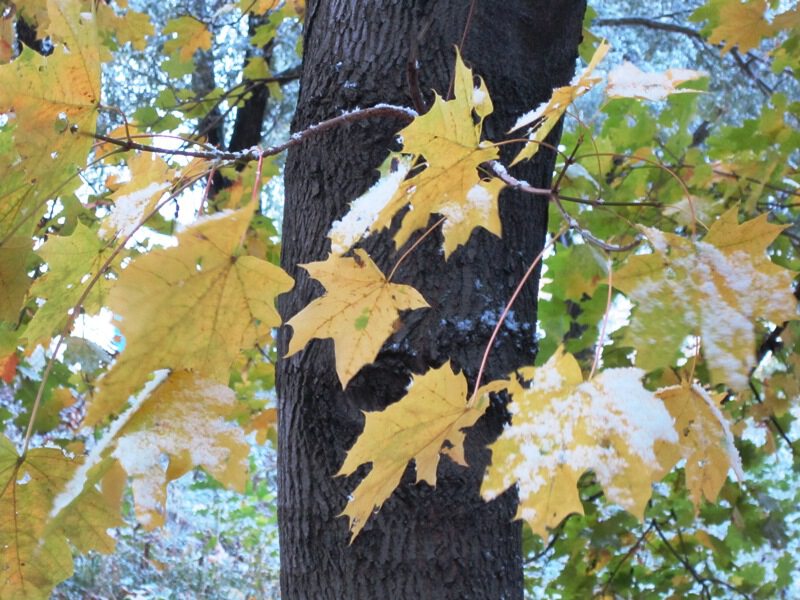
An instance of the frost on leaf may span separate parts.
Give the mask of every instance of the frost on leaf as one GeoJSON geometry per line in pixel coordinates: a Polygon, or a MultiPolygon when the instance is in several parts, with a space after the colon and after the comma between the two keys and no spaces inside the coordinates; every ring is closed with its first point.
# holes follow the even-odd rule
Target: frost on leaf
{"type": "Polygon", "coordinates": [[[48,598],[53,585],[73,575],[72,543],[82,551],[95,550],[108,553],[114,550],[114,540],[107,533],[106,529],[122,525],[118,509],[114,510],[93,486],[87,486],[76,498],[76,502],[65,508],[60,519],[56,523],[49,521],[49,513],[55,497],[63,488],[79,465],[79,461],[68,458],[59,448],[39,448],[30,450],[24,460],[18,456],[13,445],[6,437],[0,435],[0,598],[48,598]]]}
{"type": "Polygon", "coordinates": [[[409,207],[394,238],[398,248],[406,243],[413,232],[426,227],[432,214],[439,214],[447,218],[443,231],[446,258],[458,245],[465,243],[473,229],[480,226],[497,235],[501,234],[497,203],[498,194],[503,185],[483,182],[478,171],[480,164],[498,157],[498,150],[487,143],[481,141],[483,119],[492,112],[492,103],[483,80],[476,88],[472,73],[457,55],[454,85],[454,99],[447,101],[436,95],[433,105],[427,113],[417,118],[399,133],[403,141],[403,153],[415,155],[425,167],[421,172],[402,182],[371,224],[371,230],[376,231],[390,226],[394,216],[405,207],[409,207]]]}
{"type": "Polygon", "coordinates": [[[729,471],[733,470],[741,482],[744,478],[740,458],[734,442],[728,419],[720,410],[719,403],[725,394],[711,395],[697,384],[691,385],[685,382],[681,385],[658,390],[656,394],[664,403],[667,409],[676,421],[675,427],[678,433],[678,444],[681,457],[686,460],[685,469],[686,484],[691,494],[694,505],[698,509],[703,497],[709,501],[714,501],[727,478],[729,471]]]}
{"type": "Polygon", "coordinates": [[[592,88],[601,78],[593,74],[594,69],[605,56],[610,47],[604,40],[598,47],[586,69],[580,75],[576,75],[569,85],[555,89],[549,101],[521,116],[517,120],[511,130],[512,131],[528,126],[533,125],[532,131],[528,135],[528,141],[523,148],[515,158],[512,164],[529,159],[536,155],[542,142],[561,118],[567,109],[574,101],[592,88]]]}
{"type": "Polygon", "coordinates": [[[706,76],[706,74],[698,71],[686,69],[668,69],[663,72],[644,72],[628,61],[612,70],[608,76],[607,95],[612,98],[638,98],[648,100],[662,100],[671,94],[678,93],[697,92],[698,90],[676,88],[680,84],[706,76]]]}
{"type": "Polygon", "coordinates": [[[449,362],[437,369],[431,369],[423,375],[414,375],[405,396],[382,411],[365,413],[364,430],[348,453],[338,475],[352,475],[363,463],[372,463],[372,469],[356,488],[342,514],[348,516],[353,539],[358,534],[374,511],[380,507],[398,485],[410,461],[415,460],[417,482],[424,481],[435,487],[440,453],[446,454],[459,465],[467,465],[464,455],[464,429],[472,426],[488,407],[487,394],[498,389],[497,382],[487,384],[478,391],[479,401],[473,406],[467,405],[467,381],[463,373],[456,374],[449,362]]]}
{"type": "Polygon", "coordinates": [[[687,335],[700,335],[702,350],[714,383],[725,383],[736,391],[747,387],[748,374],[755,361],[756,319],[761,318],[777,323],[796,318],[796,301],[792,293],[793,273],[771,262],[766,255],[767,248],[784,227],[769,224],[766,213],[740,225],[737,220],[737,209],[733,208],[721,216],[712,226],[702,241],[694,242],[673,234],[642,228],[655,250],[653,254],[632,256],[614,276],[614,285],[638,305],[628,332],[628,339],[637,349],[636,364],[649,371],[673,364],[687,335]]]}
{"type": "Polygon", "coordinates": [[[274,307],[275,298],[291,288],[293,280],[277,266],[255,257],[239,255],[241,242],[244,238],[253,212],[253,205],[238,211],[219,213],[200,221],[179,234],[177,247],[154,250],[136,260],[123,270],[110,295],[108,305],[121,319],[119,326],[126,340],[126,347],[113,367],[99,382],[99,391],[88,406],[87,424],[95,424],[123,407],[129,396],[137,390],[155,369],[196,369],[210,379],[227,382],[230,367],[240,352],[270,339],[272,328],[280,325],[280,318],[274,307]]]}
{"type": "Polygon", "coordinates": [[[660,400],[641,385],[643,370],[631,368],[609,369],[585,382],[576,359],[560,349],[541,367],[525,369],[520,373],[533,382],[526,388],[514,381],[510,382],[512,422],[491,446],[492,460],[481,487],[481,495],[489,501],[516,484],[519,489],[519,505],[516,517],[527,521],[535,533],[546,539],[549,531],[571,513],[584,513],[577,489],[578,480],[584,472],[592,470],[604,489],[607,498],[641,519],[651,494],[651,484],[662,477],[674,464],[674,445],[677,440],[672,418],[660,400]]]}
{"type": "Polygon", "coordinates": [[[172,374],[147,398],[119,432],[116,448],[113,453],[132,480],[135,509],[138,521],[148,530],[163,525],[165,512],[167,483],[182,476],[194,467],[202,467],[223,485],[242,492],[246,481],[249,446],[240,427],[234,422],[228,421],[235,415],[237,404],[235,393],[226,386],[206,379],[187,371],[179,371],[172,374]]]}
{"type": "Polygon", "coordinates": [[[105,238],[117,237],[124,238],[132,233],[155,207],[162,196],[171,186],[176,174],[160,157],[144,154],[139,154],[131,157],[127,162],[131,172],[131,180],[123,185],[111,195],[114,205],[111,212],[102,222],[99,234],[105,238]]]}
{"type": "Polygon", "coordinates": [[[343,388],[364,365],[374,362],[382,345],[394,330],[400,311],[429,307],[428,303],[412,286],[390,283],[364,250],[357,249],[353,258],[332,254],[324,261],[302,265],[308,273],[325,287],[326,294],[316,299],[288,321],[294,332],[288,348],[287,357],[299,351],[313,338],[333,338],[335,350],[336,369],[343,388]]]}

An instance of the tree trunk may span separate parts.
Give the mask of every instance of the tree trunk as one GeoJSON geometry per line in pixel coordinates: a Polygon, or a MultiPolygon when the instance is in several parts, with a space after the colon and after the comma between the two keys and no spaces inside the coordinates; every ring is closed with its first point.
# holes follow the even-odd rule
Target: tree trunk
{"type": "MultiPolygon", "coordinates": [[[[498,435],[507,417],[503,402],[496,402],[467,436],[468,469],[442,458],[437,489],[413,482],[413,467],[407,470],[401,485],[350,546],[346,519],[338,517],[358,479],[368,468],[349,478],[333,478],[363,426],[363,410],[379,410],[402,397],[411,373],[421,373],[450,359],[473,383],[484,348],[506,300],[545,242],[547,203],[506,190],[501,196],[502,240],[480,229],[444,263],[439,234],[428,237],[402,266],[393,280],[415,286],[433,307],[404,316],[404,327],[385,344],[375,364],[363,368],[343,392],[335,374],[332,341],[320,339],[278,366],[279,413],[279,515],[283,599],[480,599],[523,598],[521,525],[513,520],[517,498],[513,490],[487,504],[477,494],[490,455],[485,446],[498,435]]],[[[574,72],[585,0],[369,0],[328,0],[308,2],[305,29],[305,50],[299,103],[293,125],[295,132],[346,110],[387,102],[410,106],[419,95],[409,81],[417,78],[424,102],[432,102],[431,88],[447,96],[455,59],[454,46],[462,43],[465,63],[486,80],[496,110],[485,126],[486,137],[500,140],[518,115],[547,100],[553,87],[566,84],[574,72]]],[[[295,289],[278,303],[284,320],[290,318],[322,292],[297,264],[326,259],[330,248],[325,236],[332,222],[347,212],[348,204],[372,185],[401,124],[390,119],[376,119],[347,125],[318,136],[288,154],[282,266],[298,280],[295,289]]],[[[537,281],[530,281],[499,338],[489,361],[487,381],[534,361],[537,281]]],[[[535,186],[549,186],[554,162],[553,153],[542,150],[534,161],[512,171],[535,186]]],[[[387,234],[370,237],[364,247],[386,273],[399,256],[387,234]]],[[[280,348],[284,354],[290,329],[281,331],[280,348]]],[[[504,148],[506,163],[514,149],[504,148]]]]}

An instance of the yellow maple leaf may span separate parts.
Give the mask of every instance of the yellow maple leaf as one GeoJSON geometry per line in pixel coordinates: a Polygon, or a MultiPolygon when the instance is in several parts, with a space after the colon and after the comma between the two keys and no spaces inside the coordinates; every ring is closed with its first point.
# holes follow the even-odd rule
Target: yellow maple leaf
{"type": "Polygon", "coordinates": [[[448,218],[443,231],[446,258],[459,245],[465,243],[474,227],[482,226],[496,235],[501,235],[500,221],[497,210],[497,197],[504,184],[483,182],[477,169],[483,163],[497,158],[499,150],[489,143],[481,141],[482,124],[485,117],[492,112],[492,104],[485,84],[482,80],[475,86],[473,75],[458,55],[456,61],[453,100],[446,101],[436,94],[433,105],[427,113],[417,118],[398,134],[403,138],[403,152],[424,160],[425,169],[404,182],[396,177],[397,185],[381,197],[370,198],[370,202],[376,205],[370,211],[377,217],[370,223],[365,223],[373,232],[389,226],[395,214],[406,206],[411,205],[393,239],[398,247],[406,243],[413,232],[427,226],[431,214],[440,214],[448,218]],[[477,123],[472,115],[477,115],[477,123]]]}
{"type": "Polygon", "coordinates": [[[8,439],[0,434],[0,541],[0,598],[48,598],[53,587],[59,582],[71,576],[73,571],[72,552],[68,541],[84,552],[92,549],[107,553],[114,550],[114,539],[107,534],[107,529],[123,525],[118,511],[108,504],[99,492],[91,485],[76,494],[77,502],[65,507],[59,518],[53,522],[51,511],[56,496],[64,487],[80,464],[79,460],[69,458],[60,449],[48,448],[31,449],[22,460],[8,439]]]}
{"type": "Polygon", "coordinates": [[[409,463],[414,459],[416,470],[416,482],[424,481],[435,487],[440,453],[446,454],[458,464],[467,466],[464,451],[465,429],[471,427],[483,414],[488,406],[487,393],[499,390],[498,381],[482,387],[478,392],[479,401],[470,406],[467,402],[467,381],[463,373],[456,374],[448,360],[442,367],[431,369],[422,375],[413,375],[405,396],[382,411],[366,412],[364,430],[348,453],[337,475],[342,476],[352,475],[363,463],[372,463],[371,470],[355,489],[342,514],[348,517],[353,541],[369,518],[389,497],[398,485],[409,463]]]}
{"type": "Polygon", "coordinates": [[[65,160],[82,165],[91,147],[91,137],[74,133],[71,126],[77,126],[79,132],[91,134],[95,132],[96,110],[100,97],[100,55],[94,16],[90,13],[82,13],[80,3],[75,0],[48,0],[49,32],[52,37],[63,42],[55,46],[51,55],[45,57],[26,47],[17,59],[6,65],[0,65],[0,113],[13,114],[15,149],[24,158],[34,158],[37,170],[47,169],[49,164],[65,160]]]}
{"type": "Polygon", "coordinates": [[[180,62],[187,62],[191,60],[194,54],[198,49],[207,50],[211,49],[212,39],[211,34],[204,23],[190,16],[183,16],[169,20],[162,33],[171,37],[164,44],[164,52],[169,53],[177,52],[180,62]],[[171,34],[177,34],[173,38],[171,34]]]}
{"type": "Polygon", "coordinates": [[[299,351],[313,338],[333,338],[337,373],[343,388],[364,365],[374,362],[382,345],[393,331],[400,311],[428,307],[428,303],[412,286],[390,283],[364,250],[357,249],[353,258],[332,254],[324,261],[301,265],[315,279],[321,282],[328,293],[316,299],[288,321],[294,332],[288,348],[287,357],[299,351]]]}
{"type": "Polygon", "coordinates": [[[560,348],[542,367],[522,369],[523,376],[533,382],[525,387],[514,381],[510,382],[512,422],[491,446],[492,460],[481,487],[481,493],[485,500],[493,499],[516,483],[519,489],[519,505],[516,517],[527,521],[535,533],[546,539],[549,531],[571,513],[584,513],[577,489],[578,480],[585,471],[592,470],[604,489],[607,498],[641,519],[650,496],[652,483],[660,479],[674,464],[674,454],[669,447],[678,441],[671,417],[660,400],[641,385],[643,370],[631,368],[608,369],[586,382],[575,358],[560,348]]]}
{"type": "Polygon", "coordinates": [[[256,442],[263,445],[269,437],[276,434],[278,419],[277,408],[267,408],[251,417],[249,421],[244,425],[244,429],[248,433],[256,432],[256,442]]]}
{"type": "Polygon", "coordinates": [[[634,342],[637,349],[636,364],[650,370],[672,365],[688,335],[700,335],[703,355],[708,364],[713,383],[725,383],[737,391],[747,387],[748,375],[755,361],[755,320],[762,318],[778,323],[797,318],[796,301],[792,293],[793,273],[771,262],[766,255],[767,248],[784,227],[768,223],[767,213],[739,225],[737,220],[738,208],[732,208],[714,222],[703,241],[694,242],[676,235],[647,228],[642,228],[655,250],[653,254],[632,256],[614,275],[614,285],[638,305],[628,332],[628,339],[634,342]]]}
{"type": "Polygon", "coordinates": [[[587,67],[580,75],[576,75],[568,86],[563,86],[554,90],[550,99],[533,110],[519,117],[510,131],[533,125],[533,129],[528,136],[528,141],[513,161],[512,165],[531,158],[539,152],[540,144],[547,136],[573,102],[592,88],[602,77],[593,75],[594,70],[610,49],[608,42],[601,41],[587,67]]]}
{"type": "Polygon", "coordinates": [[[726,394],[711,395],[701,387],[685,382],[681,385],[660,389],[656,393],[675,420],[675,427],[678,433],[680,455],[685,461],[686,484],[690,492],[696,509],[698,509],[703,496],[713,503],[725,481],[730,470],[734,470],[740,480],[744,479],[739,455],[734,443],[729,421],[719,408],[719,402],[726,394]]]}
{"type": "Polygon", "coordinates": [[[712,31],[708,38],[709,43],[714,44],[724,43],[721,53],[725,54],[734,47],[738,47],[739,51],[744,52],[757,48],[762,38],[770,36],[774,33],[774,27],[764,17],[767,6],[766,0],[750,0],[744,3],[739,0],[726,0],[719,9],[719,23],[712,31]]]}
{"type": "Polygon", "coordinates": [[[227,211],[206,217],[177,235],[178,247],[154,250],[134,261],[123,270],[109,296],[108,305],[121,319],[120,328],[126,340],[126,347],[117,362],[99,382],[99,391],[88,405],[87,424],[95,424],[120,409],[155,369],[196,369],[212,380],[227,381],[230,367],[240,351],[268,339],[272,328],[280,325],[280,317],[273,306],[276,296],[289,290],[294,281],[276,265],[251,256],[240,256],[240,249],[254,210],[253,205],[237,211],[227,211]]]}
{"type": "Polygon", "coordinates": [[[188,371],[179,371],[171,374],[147,396],[120,430],[113,453],[132,480],[135,509],[138,521],[148,530],[163,525],[165,515],[167,483],[182,476],[194,467],[200,466],[226,487],[242,492],[246,483],[249,446],[240,427],[230,420],[235,414],[238,403],[234,392],[224,385],[201,377],[188,371]],[[168,463],[165,467],[161,457],[167,457],[168,463]]]}

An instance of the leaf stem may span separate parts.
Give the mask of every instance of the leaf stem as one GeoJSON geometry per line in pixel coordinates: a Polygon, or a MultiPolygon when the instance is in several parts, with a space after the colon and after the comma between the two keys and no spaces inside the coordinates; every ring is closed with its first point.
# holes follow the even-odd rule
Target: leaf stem
{"type": "Polygon", "coordinates": [[[595,352],[592,367],[588,379],[591,379],[594,375],[602,355],[608,322],[611,308],[613,291],[613,264],[609,257],[608,262],[608,276],[607,283],[608,289],[607,302],[600,333],[595,352]]]}
{"type": "Polygon", "coordinates": [[[401,264],[422,242],[427,237],[440,225],[446,220],[446,217],[442,217],[434,223],[399,257],[386,279],[387,282],[391,281],[395,273],[401,264]]]}
{"type": "Polygon", "coordinates": [[[165,205],[206,174],[201,174],[192,178],[174,191],[141,220],[137,226],[119,243],[89,281],[71,311],[52,353],[46,365],[30,415],[23,444],[21,457],[24,458],[28,450],[37,414],[40,407],[47,381],[52,370],[59,350],[62,343],[73,326],[81,307],[96,283],[109,267],[117,256],[139,229],[165,205]]]}
{"type": "Polygon", "coordinates": [[[552,236],[551,240],[546,244],[535,258],[521,279],[504,308],[487,344],[484,352],[476,379],[474,390],[467,404],[468,407],[474,407],[478,400],[478,393],[488,360],[488,358],[498,334],[511,308],[515,302],[524,286],[532,275],[536,267],[541,261],[546,251],[553,246],[560,236],[566,231],[567,227],[563,226],[560,230],[552,236]]]}

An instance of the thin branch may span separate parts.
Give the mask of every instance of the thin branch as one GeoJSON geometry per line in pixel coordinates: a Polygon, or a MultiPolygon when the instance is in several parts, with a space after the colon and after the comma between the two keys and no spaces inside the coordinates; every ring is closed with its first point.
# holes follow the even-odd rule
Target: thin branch
{"type": "Polygon", "coordinates": [[[611,18],[597,19],[592,23],[597,26],[608,26],[612,27],[623,26],[639,26],[651,29],[681,34],[691,38],[705,42],[705,39],[700,32],[691,28],[671,23],[640,17],[624,17],[620,18],[611,18]]]}
{"type": "Polygon", "coordinates": [[[682,564],[684,568],[702,588],[704,596],[710,600],[713,598],[707,585],[707,580],[699,575],[688,559],[678,552],[665,536],[656,519],[652,519],[651,523],[660,538],[665,545],[676,559],[682,564]]]}
{"type": "Polygon", "coordinates": [[[137,143],[130,140],[122,140],[99,134],[84,134],[128,150],[134,150],[192,157],[216,161],[231,161],[236,162],[258,160],[259,156],[271,156],[279,154],[292,147],[300,144],[309,138],[332,129],[343,124],[351,123],[375,117],[393,117],[409,122],[418,115],[415,110],[406,107],[384,104],[380,104],[375,106],[356,110],[322,121],[292,135],[290,139],[281,144],[261,149],[256,147],[239,152],[209,151],[170,150],[146,144],[137,143]]]}
{"type": "Polygon", "coordinates": [[[643,532],[632,546],[628,550],[610,574],[603,587],[602,591],[604,595],[613,580],[622,567],[637,551],[641,545],[646,539],[654,528],[654,522],[652,522],[643,532]]]}

